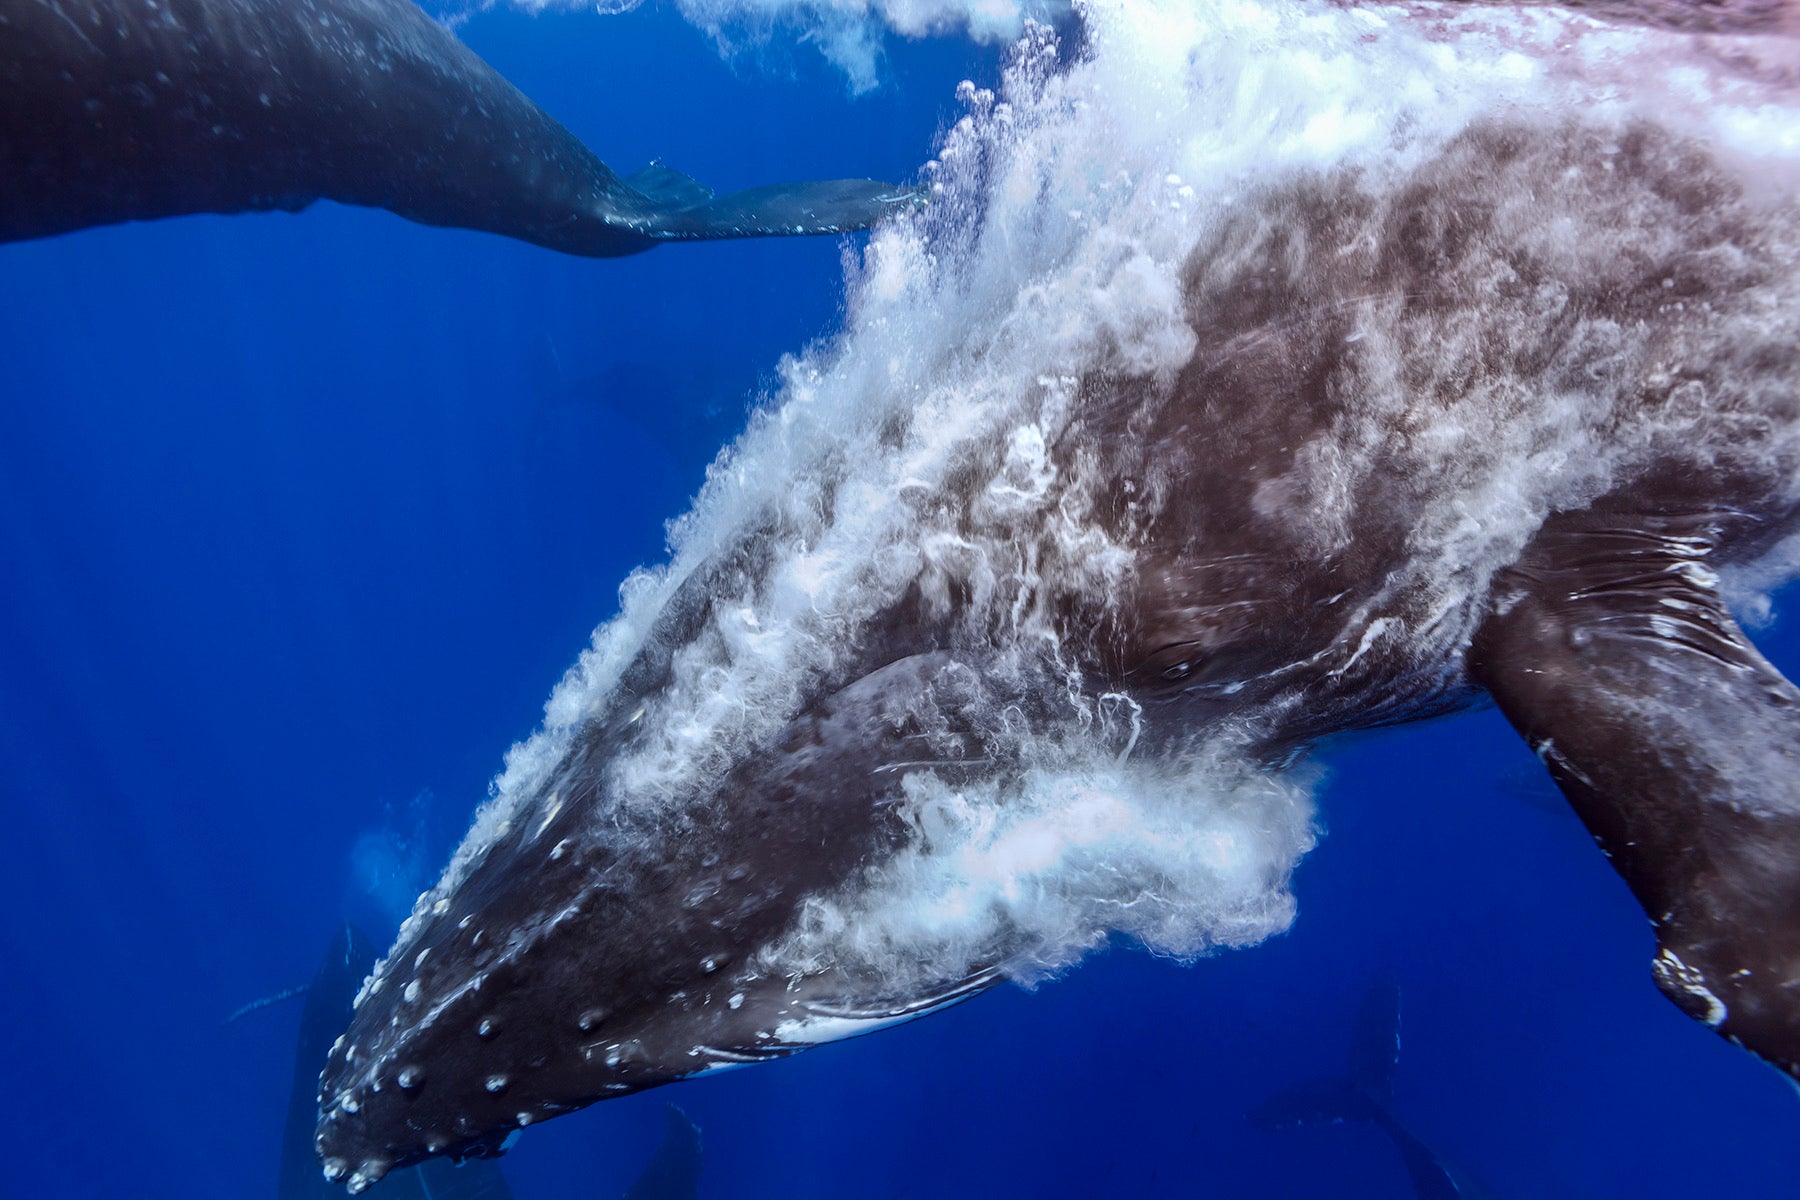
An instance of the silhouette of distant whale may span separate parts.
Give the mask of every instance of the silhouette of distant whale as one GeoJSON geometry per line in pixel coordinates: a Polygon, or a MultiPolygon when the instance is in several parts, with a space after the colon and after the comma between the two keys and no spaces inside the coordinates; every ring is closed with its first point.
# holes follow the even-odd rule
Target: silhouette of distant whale
{"type": "Polygon", "coordinates": [[[756,427],[711,485],[724,496],[664,583],[643,582],[549,714],[558,728],[514,753],[517,788],[489,809],[369,982],[324,1074],[318,1144],[329,1174],[360,1190],[394,1167],[436,1154],[491,1154],[519,1127],[603,1098],[795,1051],[932,1011],[992,985],[1068,925],[1046,865],[1072,853],[1110,922],[1161,902],[1168,869],[1223,872],[1286,817],[1269,805],[1240,827],[1203,802],[1212,784],[1253,790],[1323,737],[1443,713],[1490,695],[1532,744],[1658,925],[1657,982],[1686,1010],[1790,1072],[1800,1074],[1800,694],[1752,648],[1723,606],[1718,575],[1800,532],[1800,226],[1790,200],[1752,194],[1699,144],[1650,124],[1486,122],[1393,176],[1303,170],[1234,199],[1185,261],[1177,309],[1194,349],[1173,374],[1123,364],[1036,382],[982,409],[962,391],[888,387],[883,370],[868,375],[843,421],[804,441],[810,391],[756,427]],[[1114,849],[1133,794],[1162,846],[1199,821],[1217,827],[1134,884],[1114,849]]]}
{"type": "Polygon", "coordinates": [[[489,231],[581,256],[634,254],[666,241],[828,233],[863,228],[915,197],[901,188],[862,179],[761,187],[723,197],[660,164],[621,179],[570,133],[409,0],[18,0],[0,13],[0,241],[42,237],[96,225],[185,214],[302,208],[318,199],[385,208],[421,223],[489,231]]]}
{"type": "Polygon", "coordinates": [[[1414,1133],[1395,1111],[1394,1080],[1401,1053],[1401,999],[1399,986],[1391,980],[1376,983],[1365,995],[1357,1015],[1344,1076],[1310,1080],[1285,1089],[1250,1112],[1251,1121],[1266,1128],[1369,1122],[1386,1134],[1397,1148],[1417,1200],[1498,1200],[1467,1167],[1441,1153],[1414,1133]]]}

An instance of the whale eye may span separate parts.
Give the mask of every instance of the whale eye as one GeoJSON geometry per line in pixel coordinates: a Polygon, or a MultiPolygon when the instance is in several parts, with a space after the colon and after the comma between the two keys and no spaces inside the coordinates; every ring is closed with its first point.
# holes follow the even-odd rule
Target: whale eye
{"type": "Polygon", "coordinates": [[[1195,677],[1203,675],[1210,669],[1212,647],[1204,639],[1190,636],[1174,640],[1163,641],[1140,659],[1133,673],[1146,682],[1179,683],[1185,689],[1195,677]]]}

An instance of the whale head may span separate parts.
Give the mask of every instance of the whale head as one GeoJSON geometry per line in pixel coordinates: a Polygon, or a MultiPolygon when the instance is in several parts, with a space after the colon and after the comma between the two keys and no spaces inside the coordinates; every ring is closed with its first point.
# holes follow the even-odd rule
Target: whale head
{"type": "Polygon", "coordinates": [[[1290,874],[1315,837],[1303,750],[1329,734],[1440,713],[1475,696],[1466,650],[1494,607],[1493,586],[1555,513],[1679,477],[1748,509],[1800,477],[1792,382],[1795,273],[1790,220],[1684,133],[1611,116],[1571,121],[1557,85],[1498,53],[1480,86],[1523,107],[1504,120],[1481,118],[1437,72],[1431,33],[1364,33],[1352,16],[1321,9],[1317,50],[1354,57],[1375,37],[1420,86],[1390,87],[1389,71],[1345,71],[1376,130],[1403,97],[1408,141],[1368,134],[1326,95],[1327,121],[1295,98],[1286,141],[1265,134],[1261,27],[1238,88],[1192,72],[1204,48],[1221,79],[1242,64],[1208,31],[1166,67],[1209,103],[1244,96],[1245,114],[1190,107],[1193,126],[1134,143],[1082,124],[1109,93],[1101,59],[1056,74],[1046,35],[1034,35],[1012,71],[1008,106],[970,89],[975,113],[949,136],[930,207],[876,234],[840,341],[786,366],[780,398],[714,466],[693,511],[674,526],[671,562],[626,582],[619,611],[552,695],[542,730],[515,747],[470,835],[368,981],[321,1080],[318,1149],[329,1173],[357,1190],[422,1157],[496,1154],[521,1127],[608,1097],[782,1055],[928,1012],[1005,979],[1040,979],[1118,933],[1177,959],[1258,942],[1291,921],[1290,874]],[[1226,166],[1198,190],[1167,169],[1170,158],[1226,166]],[[1064,145],[1120,170],[1069,170],[1064,145]]]}

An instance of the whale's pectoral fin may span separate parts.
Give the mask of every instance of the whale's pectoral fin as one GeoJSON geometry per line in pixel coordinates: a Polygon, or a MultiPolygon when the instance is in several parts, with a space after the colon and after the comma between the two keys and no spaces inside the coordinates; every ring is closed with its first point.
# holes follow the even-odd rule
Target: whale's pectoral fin
{"type": "Polygon", "coordinates": [[[862,179],[799,182],[759,187],[718,197],[694,180],[654,163],[625,181],[649,201],[651,213],[631,222],[638,232],[654,240],[669,241],[838,233],[864,229],[889,216],[916,208],[925,202],[920,190],[862,179]]]}
{"type": "Polygon", "coordinates": [[[1555,516],[1495,584],[1496,606],[1471,645],[1471,668],[1539,757],[1652,919],[1661,949],[1653,969],[1661,989],[1685,1012],[1800,1078],[1800,692],[1752,647],[1724,608],[1708,563],[1722,518],[1717,514],[1647,515],[1597,509],[1555,516]]]}

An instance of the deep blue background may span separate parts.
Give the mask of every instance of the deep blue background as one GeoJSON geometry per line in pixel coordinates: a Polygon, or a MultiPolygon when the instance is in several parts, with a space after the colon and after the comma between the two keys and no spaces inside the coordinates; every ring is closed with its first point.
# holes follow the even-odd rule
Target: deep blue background
{"type": "MultiPolygon", "coordinates": [[[[352,892],[352,845],[383,828],[410,834],[421,806],[434,868],[513,740],[533,728],[550,686],[604,616],[627,569],[660,556],[661,531],[780,354],[828,332],[839,316],[841,240],[674,247],[625,261],[576,261],[492,237],[421,228],[384,214],[322,205],[304,215],[173,220],[0,248],[0,907],[0,1100],[5,1196],[270,1196],[298,1005],[221,1022],[238,1004],[308,978],[339,914],[370,907],[352,892]]],[[[1508,1197],[1786,1197],[1800,1194],[1800,1099],[1782,1078],[1680,1016],[1650,985],[1651,934],[1627,893],[1499,718],[1488,712],[1334,747],[1322,813],[1327,835],[1298,878],[1302,916],[1288,937],[1184,969],[1121,948],[1030,994],[1011,988],[916,1025],[779,1064],[612,1103],[534,1130],[506,1163],[520,1200],[617,1197],[654,1145],[664,1096],[679,1100],[705,1130],[708,1197],[1204,1196],[1405,1196],[1398,1157],[1372,1128],[1257,1131],[1243,1112],[1281,1086],[1339,1068],[1361,989],[1383,972],[1403,980],[1409,1009],[1398,1105],[1422,1136],[1508,1197]]],[[[888,87],[857,101],[804,49],[774,73],[731,69],[675,17],[644,10],[625,18],[477,16],[464,37],[620,169],[658,156],[722,189],[817,175],[909,176],[927,155],[965,74],[992,83],[997,57],[953,42],[894,46],[888,87]]],[[[1778,631],[1763,644],[1793,674],[1800,640],[1778,631]]]]}

